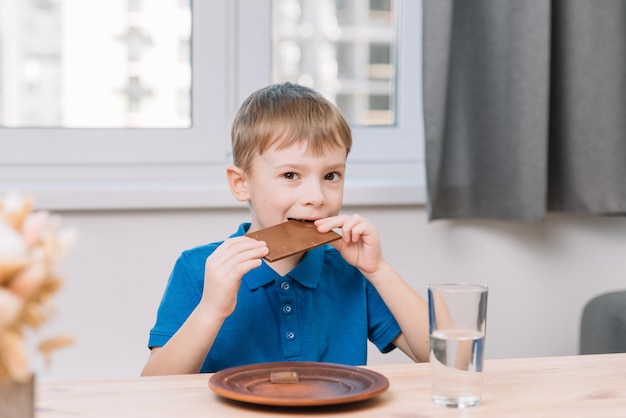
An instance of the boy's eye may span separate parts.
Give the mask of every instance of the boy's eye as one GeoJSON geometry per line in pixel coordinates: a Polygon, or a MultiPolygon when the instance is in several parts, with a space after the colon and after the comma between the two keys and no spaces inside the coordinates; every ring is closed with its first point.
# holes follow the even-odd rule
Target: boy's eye
{"type": "Polygon", "coordinates": [[[340,178],[340,174],[336,172],[332,172],[325,175],[325,180],[337,180],[340,178]]]}
{"type": "Polygon", "coordinates": [[[291,180],[296,178],[297,176],[297,174],[293,172],[286,172],[288,173],[284,173],[283,176],[286,179],[291,180]]]}

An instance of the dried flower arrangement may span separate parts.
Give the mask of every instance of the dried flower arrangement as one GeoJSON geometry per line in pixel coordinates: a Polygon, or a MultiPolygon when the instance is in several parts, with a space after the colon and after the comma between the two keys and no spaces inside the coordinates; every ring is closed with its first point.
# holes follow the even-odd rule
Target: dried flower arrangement
{"type": "MultiPolygon", "coordinates": [[[[0,202],[0,378],[21,382],[27,381],[33,372],[28,360],[25,338],[25,331],[29,328],[35,330],[39,329],[55,311],[50,297],[61,288],[62,279],[55,274],[54,268],[73,239],[73,231],[60,229],[60,218],[45,211],[34,211],[32,200],[23,198],[18,193],[9,193],[0,202]]],[[[37,348],[49,362],[50,351],[71,344],[73,339],[67,336],[57,336],[40,341],[37,348]]]]}

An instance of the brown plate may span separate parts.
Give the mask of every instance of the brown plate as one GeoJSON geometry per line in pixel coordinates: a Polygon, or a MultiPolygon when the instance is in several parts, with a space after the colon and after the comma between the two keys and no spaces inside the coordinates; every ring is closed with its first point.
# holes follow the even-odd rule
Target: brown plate
{"type": "Polygon", "coordinates": [[[315,406],[339,404],[360,401],[374,397],[386,391],[389,386],[389,381],[384,375],[365,368],[328,363],[308,362],[274,362],[232,367],[218,372],[211,376],[208,383],[211,390],[219,395],[229,399],[255,404],[279,406],[315,406]],[[271,383],[271,373],[296,372],[298,377],[298,383],[271,383]]]}

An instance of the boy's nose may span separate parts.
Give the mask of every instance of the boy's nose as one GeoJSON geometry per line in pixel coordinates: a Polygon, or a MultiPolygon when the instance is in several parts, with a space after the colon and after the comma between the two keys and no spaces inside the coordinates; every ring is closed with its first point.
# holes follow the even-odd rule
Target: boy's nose
{"type": "Polygon", "coordinates": [[[302,197],[306,205],[319,206],[323,204],[325,200],[325,198],[322,187],[320,183],[316,181],[309,181],[303,191],[303,195],[302,197]]]}

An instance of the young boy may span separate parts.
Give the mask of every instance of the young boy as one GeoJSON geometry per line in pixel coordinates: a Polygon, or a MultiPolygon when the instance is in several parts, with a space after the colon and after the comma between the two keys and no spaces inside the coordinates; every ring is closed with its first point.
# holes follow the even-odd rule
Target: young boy
{"type": "Polygon", "coordinates": [[[415,361],[428,361],[428,304],[393,269],[384,259],[376,229],[368,220],[358,215],[339,215],[343,197],[346,160],[352,144],[350,128],[339,110],[315,91],[302,86],[286,83],[273,85],[257,91],[244,101],[233,122],[232,131],[233,165],[227,168],[227,177],[231,192],[240,201],[249,203],[252,223],[245,223],[227,240],[184,251],[173,268],[149,341],[151,355],[141,375],[179,374],[217,371],[230,366],[275,361],[315,361],[359,365],[366,364],[368,338],[384,353],[399,348],[415,361]],[[313,222],[319,231],[341,230],[342,240],[270,263],[262,259],[268,252],[267,245],[244,234],[281,223],[290,219],[313,222]]]}

